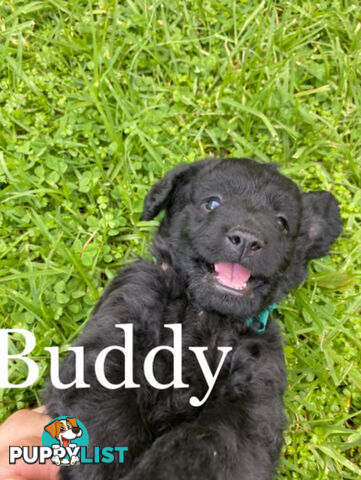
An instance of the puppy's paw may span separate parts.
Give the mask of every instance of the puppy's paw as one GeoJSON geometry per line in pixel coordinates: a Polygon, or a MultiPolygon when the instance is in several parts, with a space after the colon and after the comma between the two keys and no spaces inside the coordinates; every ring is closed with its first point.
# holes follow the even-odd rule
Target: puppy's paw
{"type": "Polygon", "coordinates": [[[231,389],[238,395],[246,394],[252,389],[252,385],[258,375],[260,370],[262,370],[262,361],[260,361],[261,353],[259,344],[255,342],[246,346],[246,348],[241,348],[237,349],[233,357],[230,378],[231,389]]]}

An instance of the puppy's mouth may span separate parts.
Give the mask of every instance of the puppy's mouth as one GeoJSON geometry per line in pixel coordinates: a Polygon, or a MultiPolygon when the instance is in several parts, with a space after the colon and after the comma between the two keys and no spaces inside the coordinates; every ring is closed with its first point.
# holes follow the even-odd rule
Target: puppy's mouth
{"type": "Polygon", "coordinates": [[[209,264],[207,265],[208,269],[211,274],[212,279],[218,288],[220,288],[234,294],[243,294],[247,292],[253,279],[251,271],[240,264],[236,263],[227,263],[219,262],[221,263],[209,264]]]}

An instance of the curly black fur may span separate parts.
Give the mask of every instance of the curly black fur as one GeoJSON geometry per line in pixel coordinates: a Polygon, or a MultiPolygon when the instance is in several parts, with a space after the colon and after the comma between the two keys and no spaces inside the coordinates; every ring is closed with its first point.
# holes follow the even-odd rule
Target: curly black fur
{"type": "MultiPolygon", "coordinates": [[[[210,159],[175,168],[151,189],[144,203],[143,219],[150,220],[164,209],[165,214],[154,240],[153,253],[157,263],[140,260],[126,267],[107,287],[76,345],[85,346],[85,379],[92,388],[57,390],[49,385],[47,407],[50,416],[72,415],[81,420],[88,429],[91,445],[118,445],[130,447],[123,464],[83,465],[61,469],[63,479],[190,480],[270,480],[277,466],[284,425],[282,399],[286,383],[283,353],[276,323],[270,319],[265,333],[259,334],[246,324],[246,319],[255,316],[302,282],[306,275],[308,260],[326,255],[332,242],[342,231],[336,199],[326,191],[303,193],[296,184],[279,173],[276,166],[247,159],[210,159]],[[155,346],[172,344],[172,332],[163,325],[181,322],[183,330],[183,380],[191,388],[158,390],[149,386],[144,378],[143,365],[145,355],[155,346]],[[124,345],[124,334],[115,324],[131,322],[134,326],[134,379],[142,388],[107,390],[98,383],[94,374],[94,362],[99,351],[110,345],[124,345]],[[208,401],[197,409],[188,403],[191,396],[203,397],[207,388],[202,372],[189,346],[208,346],[207,359],[213,372],[221,356],[216,346],[232,346],[208,401]],[[211,266],[218,262],[240,263],[253,273],[244,292],[236,292],[219,284],[211,266]],[[205,207],[208,197],[220,198],[220,206],[210,211],[205,207]],[[235,232],[237,241],[230,243],[230,233],[235,232]]],[[[114,353],[109,356],[105,371],[106,377],[114,384],[124,379],[122,354],[114,353]]],[[[155,363],[155,376],[161,383],[168,383],[172,376],[172,361],[167,352],[161,352],[155,363]]],[[[61,366],[62,382],[71,382],[74,378],[73,357],[70,353],[61,366]]]]}

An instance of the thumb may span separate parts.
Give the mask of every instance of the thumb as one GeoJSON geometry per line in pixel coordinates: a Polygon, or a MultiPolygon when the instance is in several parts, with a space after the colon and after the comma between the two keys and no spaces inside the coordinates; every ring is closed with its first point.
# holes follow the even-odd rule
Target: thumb
{"type": "MultiPolygon", "coordinates": [[[[58,480],[59,467],[53,464],[48,460],[43,464],[36,463],[34,464],[28,464],[20,460],[14,465],[8,463],[8,455],[4,456],[0,453],[0,480],[58,480]]],[[[38,446],[40,442],[36,438],[27,440],[27,445],[31,446],[38,446]]]]}

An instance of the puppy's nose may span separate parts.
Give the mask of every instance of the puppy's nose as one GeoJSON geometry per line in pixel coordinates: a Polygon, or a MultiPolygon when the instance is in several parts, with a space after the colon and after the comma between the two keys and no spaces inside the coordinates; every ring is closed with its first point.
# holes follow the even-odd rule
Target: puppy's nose
{"type": "Polygon", "coordinates": [[[254,253],[262,249],[265,245],[265,241],[257,235],[253,233],[236,228],[237,229],[232,229],[226,234],[227,242],[231,245],[233,249],[237,249],[241,254],[246,253],[254,253]]]}
{"type": "Polygon", "coordinates": [[[80,429],[80,427],[72,427],[73,434],[74,433],[76,434],[79,433],[80,429]]]}

